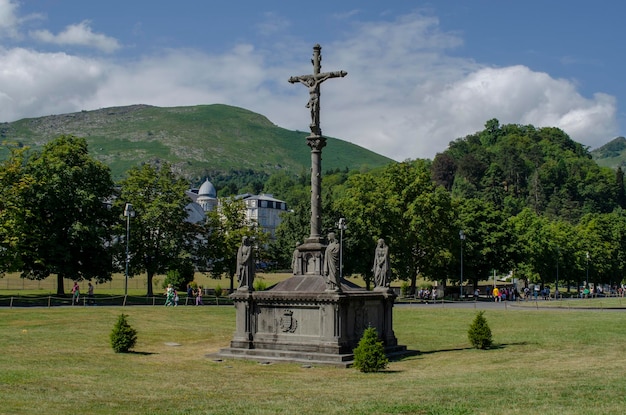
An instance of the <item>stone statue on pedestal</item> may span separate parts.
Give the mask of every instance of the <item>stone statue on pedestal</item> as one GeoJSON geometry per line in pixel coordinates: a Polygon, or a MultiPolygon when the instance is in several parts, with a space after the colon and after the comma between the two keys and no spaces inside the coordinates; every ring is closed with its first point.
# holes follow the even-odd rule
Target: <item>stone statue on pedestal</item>
{"type": "Polygon", "coordinates": [[[389,261],[389,254],[388,247],[385,243],[384,239],[380,238],[375,251],[374,262],[372,269],[374,277],[375,288],[389,289],[390,285],[391,273],[389,261]]]}
{"type": "Polygon", "coordinates": [[[331,232],[328,235],[328,244],[325,251],[324,260],[324,267],[323,269],[329,291],[341,291],[341,284],[339,272],[339,263],[340,245],[336,238],[335,234],[331,232]]]}
{"type": "Polygon", "coordinates": [[[238,290],[247,291],[253,291],[253,285],[255,269],[255,264],[253,248],[250,238],[247,236],[242,237],[242,243],[238,249],[237,258],[237,273],[239,284],[238,290]]]}

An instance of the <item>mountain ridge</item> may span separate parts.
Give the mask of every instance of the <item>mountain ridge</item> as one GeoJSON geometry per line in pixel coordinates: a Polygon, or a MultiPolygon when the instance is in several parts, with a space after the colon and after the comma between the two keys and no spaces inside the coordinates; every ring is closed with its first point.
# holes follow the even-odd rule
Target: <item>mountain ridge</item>
{"type": "Polygon", "coordinates": [[[600,147],[589,152],[593,158],[600,166],[614,168],[621,167],[626,165],[626,138],[622,136],[619,136],[600,147]]]}
{"type": "MultiPolygon", "coordinates": [[[[264,116],[242,108],[219,104],[172,107],[159,107],[141,104],[111,107],[94,110],[24,119],[0,124],[0,138],[5,142],[12,142],[20,146],[29,146],[36,149],[53,139],[64,134],[84,137],[88,142],[90,155],[110,166],[114,180],[120,180],[131,167],[143,163],[171,162],[176,171],[191,182],[198,182],[212,171],[250,170],[268,173],[279,170],[297,174],[310,169],[310,151],[306,144],[307,132],[287,130],[276,125],[264,116]]],[[[323,155],[323,171],[348,168],[349,170],[378,167],[394,161],[350,142],[326,136],[328,145],[323,155]]],[[[0,151],[0,159],[6,159],[10,149],[5,145],[0,151]]]]}

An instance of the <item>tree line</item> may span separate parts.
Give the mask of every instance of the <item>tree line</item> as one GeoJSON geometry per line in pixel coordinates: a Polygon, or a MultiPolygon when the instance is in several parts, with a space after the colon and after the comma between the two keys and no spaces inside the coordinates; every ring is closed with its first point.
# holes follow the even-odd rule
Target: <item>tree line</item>
{"type": "Polygon", "coordinates": [[[198,223],[187,221],[188,213],[185,207],[191,202],[186,195],[188,183],[174,173],[167,163],[133,167],[119,184],[113,183],[109,168],[89,155],[86,139],[71,136],[62,136],[49,142],[38,152],[25,147],[12,147],[10,156],[0,166],[0,272],[20,272],[22,277],[37,280],[57,275],[57,294],[64,295],[64,279],[103,282],[110,280],[114,272],[124,271],[127,264],[129,277],[145,272],[148,278],[147,295],[153,296],[153,276],[173,270],[182,271],[200,268],[220,278],[224,273],[230,277],[232,289],[237,248],[244,235],[252,237],[264,245],[267,236],[246,222],[243,203],[230,197],[222,200],[222,216],[213,211],[207,215],[207,219],[198,223]],[[132,204],[134,218],[124,218],[126,203],[132,204]]]}
{"type": "MultiPolygon", "coordinates": [[[[389,247],[394,279],[409,282],[412,292],[416,290],[418,277],[447,284],[460,284],[462,255],[463,283],[472,287],[496,274],[510,274],[531,283],[576,287],[589,283],[614,285],[623,281],[626,246],[626,201],[622,171],[598,167],[586,149],[558,129],[518,125],[500,125],[498,120],[488,120],[483,131],[452,141],[446,150],[432,160],[409,160],[366,171],[336,170],[324,173],[322,191],[323,231],[336,231],[339,218],[345,218],[348,226],[343,235],[343,275],[360,275],[371,286],[373,253],[378,239],[384,238],[389,247]]],[[[195,224],[187,221],[188,183],[174,173],[168,164],[152,165],[146,164],[132,168],[121,182],[113,183],[108,167],[90,156],[85,139],[63,135],[36,151],[16,146],[0,168],[0,272],[20,272],[24,278],[43,279],[56,274],[59,295],[63,292],[63,279],[106,281],[128,263],[129,275],[148,274],[147,295],[152,295],[152,277],[174,270],[201,270],[217,278],[227,275],[233,285],[236,252],[243,236],[254,237],[259,248],[258,257],[289,269],[295,244],[308,237],[310,213],[310,176],[279,171],[259,181],[252,171],[232,175],[238,183],[228,184],[227,174],[220,176],[223,182],[220,212],[208,212],[205,220],[195,224]],[[286,201],[290,210],[285,214],[273,241],[246,220],[243,203],[225,195],[253,182],[251,189],[270,193],[286,201]],[[122,212],[129,202],[137,214],[127,222],[122,212]]]]}
{"type": "MultiPolygon", "coordinates": [[[[344,275],[359,274],[370,284],[372,276],[371,263],[376,242],[381,237],[388,242],[394,278],[409,282],[411,291],[415,293],[417,277],[444,283],[459,284],[461,279],[461,254],[463,258],[463,281],[473,289],[482,281],[497,275],[509,275],[530,283],[571,288],[587,284],[620,284],[624,279],[624,256],[626,252],[626,221],[623,171],[599,167],[591,158],[589,151],[557,128],[536,128],[531,125],[501,125],[494,119],[487,122],[484,130],[451,142],[448,149],[431,160],[408,160],[371,171],[329,174],[323,178],[324,227],[328,231],[337,229],[337,218],[344,217],[347,221],[344,244],[344,275]]],[[[287,214],[278,230],[275,252],[288,252],[295,242],[305,237],[308,223],[306,200],[307,187],[285,177],[280,181],[271,177],[268,184],[288,191],[293,213],[287,214]]],[[[282,259],[286,265],[289,258],[285,253],[282,259]]]]}

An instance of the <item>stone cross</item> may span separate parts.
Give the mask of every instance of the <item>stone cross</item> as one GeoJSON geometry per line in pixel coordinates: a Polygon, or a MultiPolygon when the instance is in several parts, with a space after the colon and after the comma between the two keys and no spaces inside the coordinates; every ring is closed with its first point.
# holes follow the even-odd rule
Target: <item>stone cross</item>
{"type": "Polygon", "coordinates": [[[310,109],[311,117],[311,135],[307,137],[307,144],[311,149],[311,220],[310,224],[311,234],[302,248],[307,249],[313,246],[319,247],[323,240],[321,233],[321,208],[322,204],[321,197],[321,151],[326,143],[326,139],[321,135],[320,120],[320,85],[327,79],[347,76],[347,72],[341,71],[321,73],[321,46],[317,43],[313,48],[313,57],[311,61],[313,65],[313,74],[290,77],[288,81],[293,84],[299,82],[307,86],[310,96],[306,107],[310,109]]]}
{"type": "Polygon", "coordinates": [[[320,87],[321,83],[328,79],[332,78],[343,77],[347,75],[347,71],[338,71],[334,72],[320,73],[321,69],[321,46],[317,43],[313,48],[313,57],[311,61],[313,65],[313,74],[289,77],[288,82],[292,83],[300,82],[308,88],[310,96],[305,108],[309,108],[311,116],[311,122],[310,126],[312,134],[316,136],[321,136],[320,119],[320,87]]]}

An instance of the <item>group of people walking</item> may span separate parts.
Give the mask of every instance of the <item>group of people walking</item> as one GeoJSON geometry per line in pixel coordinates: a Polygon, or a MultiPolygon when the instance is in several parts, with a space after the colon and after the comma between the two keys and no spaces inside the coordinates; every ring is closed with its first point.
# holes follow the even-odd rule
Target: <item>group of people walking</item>
{"type": "MultiPolygon", "coordinates": [[[[72,297],[72,305],[78,305],[80,302],[80,288],[79,283],[75,281],[71,291],[72,297]]],[[[91,282],[88,283],[87,300],[87,305],[95,305],[94,288],[91,282]]]]}
{"type": "MultiPolygon", "coordinates": [[[[166,300],[164,306],[177,306],[179,302],[179,296],[177,290],[171,285],[173,284],[168,284],[165,293],[166,300]]],[[[195,290],[192,285],[188,283],[187,290],[187,301],[195,297],[195,306],[204,305],[202,300],[203,292],[203,288],[199,286],[195,290]]]]}
{"type": "Polygon", "coordinates": [[[492,291],[492,296],[495,302],[499,302],[508,300],[513,301],[517,301],[519,298],[519,293],[517,288],[511,288],[505,287],[499,288],[495,286],[492,291]]]}

